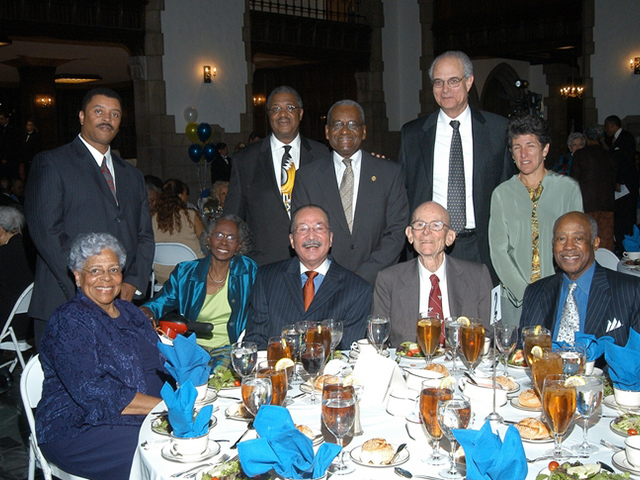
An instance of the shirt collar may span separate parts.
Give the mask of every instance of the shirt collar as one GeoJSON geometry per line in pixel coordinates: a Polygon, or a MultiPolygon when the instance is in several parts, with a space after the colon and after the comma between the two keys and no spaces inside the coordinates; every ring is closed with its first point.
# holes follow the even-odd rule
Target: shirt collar
{"type": "Polygon", "coordinates": [[[445,253],[442,263],[435,272],[432,272],[425,267],[419,259],[418,260],[420,274],[425,280],[430,281],[430,276],[434,273],[438,278],[440,283],[446,282],[446,268],[447,256],[445,253]]]}
{"type": "Polygon", "coordinates": [[[333,153],[333,158],[335,166],[346,168],[345,164],[342,162],[346,158],[350,158],[352,161],[352,168],[356,168],[356,167],[360,162],[362,158],[362,150],[360,149],[355,152],[349,157],[344,157],[335,151],[333,153]]]}
{"type": "MultiPolygon", "coordinates": [[[[575,282],[577,284],[577,288],[584,292],[588,296],[595,270],[595,258],[592,264],[575,282]]],[[[566,274],[563,274],[563,284],[567,286],[573,282],[566,274]]]]}
{"type": "Polygon", "coordinates": [[[299,151],[301,142],[299,134],[288,144],[282,142],[273,134],[271,134],[270,141],[271,148],[272,152],[276,152],[278,150],[283,148],[287,145],[291,146],[295,150],[299,151]]]}
{"type": "Polygon", "coordinates": [[[108,146],[107,152],[103,154],[103,153],[99,152],[96,148],[91,145],[83,138],[81,134],[78,134],[78,136],[83,143],[88,149],[91,154],[100,167],[102,164],[103,157],[106,157],[107,161],[107,165],[112,163],[110,146],[108,146]]]}
{"type": "MultiPolygon", "coordinates": [[[[316,271],[319,275],[326,276],[327,273],[330,266],[330,262],[329,258],[326,258],[324,262],[317,268],[312,271],[316,271]]],[[[301,275],[310,270],[303,265],[303,264],[304,263],[300,262],[300,273],[301,275]]]]}
{"type": "Polygon", "coordinates": [[[444,124],[449,125],[452,120],[456,120],[460,121],[460,125],[465,124],[470,121],[471,116],[470,112],[470,108],[468,103],[466,107],[463,111],[458,117],[454,118],[449,117],[441,108],[438,116],[438,121],[444,124]]]}

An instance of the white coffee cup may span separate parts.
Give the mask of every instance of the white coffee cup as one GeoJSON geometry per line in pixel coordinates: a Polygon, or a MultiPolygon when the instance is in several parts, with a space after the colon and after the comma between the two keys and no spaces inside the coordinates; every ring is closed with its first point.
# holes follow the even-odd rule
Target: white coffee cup
{"type": "Polygon", "coordinates": [[[489,337],[485,337],[484,341],[483,350],[483,356],[486,356],[490,353],[489,352],[491,345],[491,338],[489,337]]]}
{"type": "Polygon", "coordinates": [[[395,388],[390,392],[387,404],[387,412],[392,415],[405,417],[407,415],[411,412],[414,406],[416,397],[416,391],[406,388],[395,388]]]}
{"type": "Polygon", "coordinates": [[[640,407],[640,391],[632,391],[619,389],[614,386],[614,397],[616,402],[620,407],[627,408],[636,408],[640,407]]]}
{"type": "Polygon", "coordinates": [[[625,450],[627,461],[633,466],[640,469],[640,436],[634,435],[635,436],[630,436],[625,439],[625,450]]]}
{"type": "Polygon", "coordinates": [[[626,250],[623,254],[623,256],[625,259],[632,260],[640,259],[640,252],[626,252],[626,250]]]}
{"type": "Polygon", "coordinates": [[[587,361],[585,365],[585,375],[589,375],[593,374],[595,363],[595,361],[587,361]]]}
{"type": "Polygon", "coordinates": [[[198,386],[195,387],[197,392],[196,402],[202,402],[206,399],[208,391],[208,383],[205,383],[205,384],[198,386]]]}
{"type": "MultiPolygon", "coordinates": [[[[493,400],[493,391],[491,379],[482,379],[476,378],[477,385],[472,384],[468,379],[463,377],[459,381],[459,387],[465,396],[469,397],[472,403],[476,402],[486,404],[492,404],[493,400]]],[[[496,406],[501,406],[506,404],[508,392],[498,384],[496,390],[496,406]]]]}
{"type": "Polygon", "coordinates": [[[415,391],[420,392],[422,388],[422,382],[428,379],[430,387],[438,388],[444,376],[443,374],[435,371],[415,368],[410,368],[405,370],[407,374],[406,380],[408,388],[415,391]]]}
{"type": "Polygon", "coordinates": [[[376,353],[377,352],[376,348],[372,345],[370,344],[369,340],[365,338],[352,343],[351,348],[353,350],[358,351],[356,352],[361,353],[367,351],[368,351],[372,353],[376,353]]]}
{"type": "Polygon", "coordinates": [[[175,456],[181,456],[198,455],[202,454],[207,450],[209,442],[209,430],[206,434],[198,437],[179,437],[171,436],[171,444],[170,451],[175,456]]]}

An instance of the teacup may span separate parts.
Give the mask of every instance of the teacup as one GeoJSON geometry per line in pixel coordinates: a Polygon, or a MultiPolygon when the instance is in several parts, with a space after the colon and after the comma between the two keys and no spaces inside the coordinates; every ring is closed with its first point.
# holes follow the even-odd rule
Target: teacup
{"type": "Polygon", "coordinates": [[[209,442],[209,430],[206,434],[198,437],[176,437],[171,434],[171,442],[170,451],[175,456],[190,456],[203,454],[207,450],[209,442]]]}
{"type": "Polygon", "coordinates": [[[618,405],[623,408],[636,408],[640,407],[640,391],[635,391],[623,390],[618,388],[614,386],[614,394],[615,400],[618,405]]]}
{"type": "Polygon", "coordinates": [[[631,260],[635,260],[640,259],[640,252],[626,252],[626,251],[623,253],[623,257],[626,259],[631,260]]]}
{"type": "Polygon", "coordinates": [[[435,371],[422,369],[415,369],[406,369],[407,376],[406,381],[408,388],[415,391],[420,392],[422,388],[422,382],[428,379],[430,387],[438,388],[444,376],[443,374],[435,371]]]}
{"type": "Polygon", "coordinates": [[[371,353],[375,353],[377,352],[375,346],[371,345],[368,339],[361,339],[357,341],[352,343],[351,348],[353,350],[359,353],[361,353],[367,351],[371,353]]]}
{"type": "MultiPolygon", "coordinates": [[[[488,379],[482,379],[474,378],[479,385],[474,385],[466,378],[461,378],[459,381],[459,387],[465,396],[469,397],[471,402],[475,402],[489,404],[493,403],[493,393],[492,382],[488,379]]],[[[498,384],[496,390],[496,406],[501,406],[506,404],[508,392],[498,384]]]]}
{"type": "Polygon", "coordinates": [[[627,461],[633,466],[640,469],[640,436],[630,436],[625,439],[625,450],[627,461]]]}
{"type": "Polygon", "coordinates": [[[411,413],[415,403],[416,395],[416,391],[406,388],[396,388],[391,391],[387,403],[387,412],[392,415],[397,416],[405,416],[411,413]]]}
{"type": "Polygon", "coordinates": [[[491,338],[489,337],[485,337],[483,348],[483,356],[485,356],[486,357],[489,353],[491,345],[491,338]]]}
{"type": "Polygon", "coordinates": [[[206,399],[208,391],[208,383],[205,383],[205,384],[198,386],[195,387],[197,392],[196,402],[202,402],[206,399]]]}
{"type": "Polygon", "coordinates": [[[596,361],[587,361],[585,365],[585,375],[592,375],[594,370],[595,362],[596,361]]]}

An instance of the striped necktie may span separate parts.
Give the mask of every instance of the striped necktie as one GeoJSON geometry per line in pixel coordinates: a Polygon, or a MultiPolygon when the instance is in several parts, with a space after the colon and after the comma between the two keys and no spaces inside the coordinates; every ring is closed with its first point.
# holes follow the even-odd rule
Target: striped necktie
{"type": "Polygon", "coordinates": [[[106,161],[106,157],[104,157],[101,166],[101,170],[104,177],[107,183],[116,202],[118,204],[113,177],[107,165],[106,161]]]}

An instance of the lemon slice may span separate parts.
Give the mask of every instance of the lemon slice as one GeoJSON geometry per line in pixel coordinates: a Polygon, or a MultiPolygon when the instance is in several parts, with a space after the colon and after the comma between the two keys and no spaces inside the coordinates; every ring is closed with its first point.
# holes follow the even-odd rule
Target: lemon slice
{"type": "Polygon", "coordinates": [[[462,324],[464,326],[470,326],[471,324],[471,322],[469,318],[465,316],[461,316],[457,318],[457,322],[462,324]]]}
{"type": "Polygon", "coordinates": [[[450,388],[454,386],[456,382],[454,377],[452,376],[447,376],[442,379],[439,385],[440,390],[441,389],[450,388]]]}
{"type": "Polygon", "coordinates": [[[577,376],[572,376],[566,379],[565,382],[565,387],[577,387],[586,385],[586,383],[585,379],[580,376],[575,375],[577,376]]]}
{"type": "Polygon", "coordinates": [[[275,365],[275,370],[278,371],[283,370],[290,367],[293,367],[295,364],[292,359],[284,357],[277,361],[275,365]]]}
{"type": "Polygon", "coordinates": [[[534,335],[538,336],[540,332],[542,327],[540,326],[542,325],[536,325],[534,332],[534,335]]]}
{"type": "Polygon", "coordinates": [[[360,385],[360,382],[357,377],[351,374],[345,377],[343,382],[344,386],[360,385]]]}
{"type": "Polygon", "coordinates": [[[540,346],[536,345],[531,349],[531,353],[532,357],[537,358],[542,358],[543,354],[543,350],[540,346]]]}

